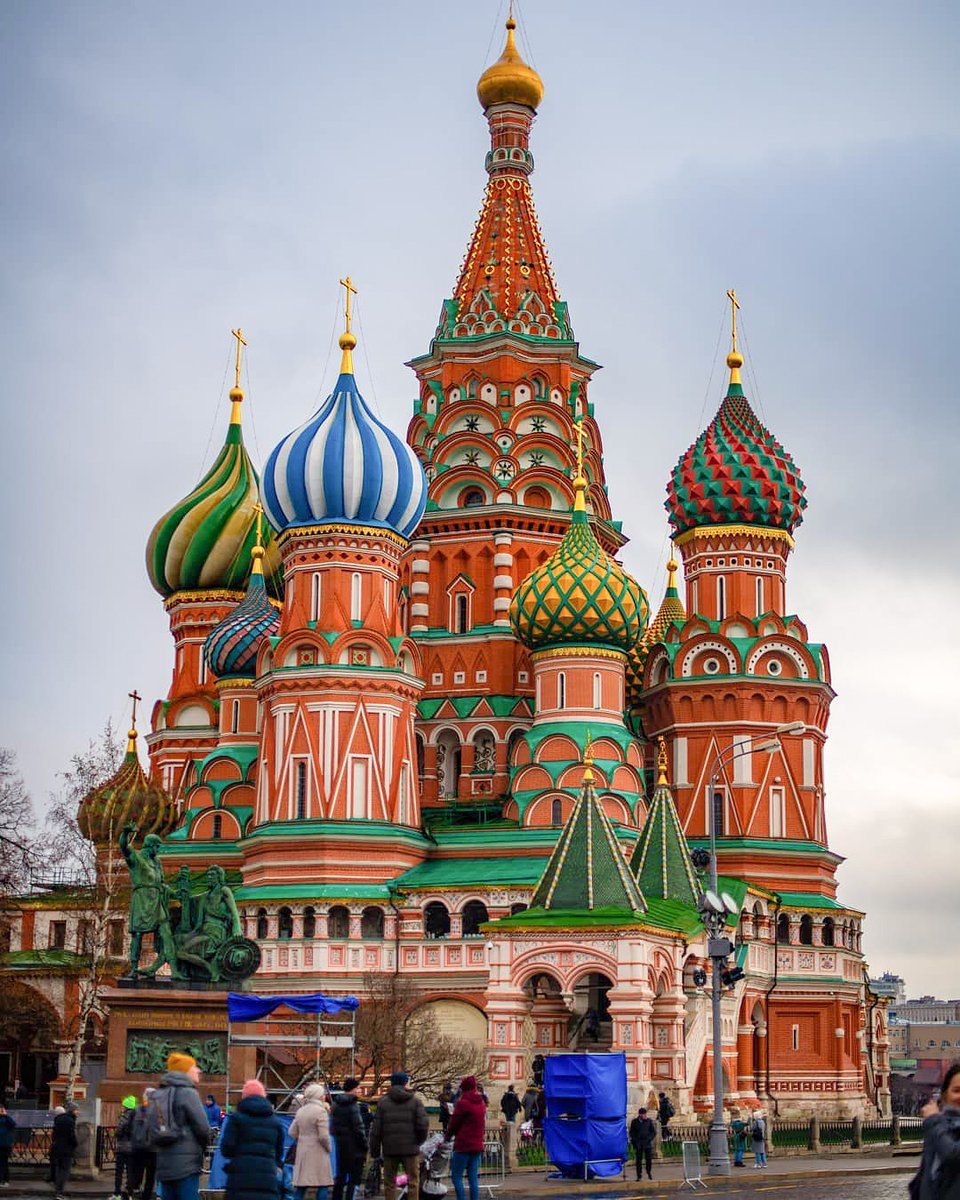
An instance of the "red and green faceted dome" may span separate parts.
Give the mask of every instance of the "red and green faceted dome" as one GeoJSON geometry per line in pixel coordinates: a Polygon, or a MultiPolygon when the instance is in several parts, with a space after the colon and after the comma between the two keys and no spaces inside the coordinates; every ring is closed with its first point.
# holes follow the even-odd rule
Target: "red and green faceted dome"
{"type": "Polygon", "coordinates": [[[802,511],[806,507],[805,486],[792,459],[752,411],[739,383],[732,383],[713,421],[680,459],[668,481],[666,507],[675,535],[704,526],[741,524],[768,527],[790,532],[802,522],[802,511]]]}

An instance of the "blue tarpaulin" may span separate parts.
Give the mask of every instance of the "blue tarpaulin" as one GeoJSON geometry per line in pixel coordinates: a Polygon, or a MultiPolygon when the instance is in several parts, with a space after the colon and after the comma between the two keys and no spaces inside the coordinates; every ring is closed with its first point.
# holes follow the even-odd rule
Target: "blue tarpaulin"
{"type": "Polygon", "coordinates": [[[544,1128],[548,1156],[564,1176],[584,1178],[620,1174],[627,1155],[626,1105],[627,1093],[625,1054],[553,1054],[546,1059],[544,1083],[547,1113],[544,1128]]]}
{"type": "Polygon", "coordinates": [[[344,1011],[355,1011],[360,1004],[355,996],[328,996],[320,993],[301,995],[260,996],[251,994],[229,992],[228,997],[228,1019],[233,1022],[254,1021],[266,1016],[282,1005],[301,1013],[323,1013],[332,1014],[344,1011]]]}

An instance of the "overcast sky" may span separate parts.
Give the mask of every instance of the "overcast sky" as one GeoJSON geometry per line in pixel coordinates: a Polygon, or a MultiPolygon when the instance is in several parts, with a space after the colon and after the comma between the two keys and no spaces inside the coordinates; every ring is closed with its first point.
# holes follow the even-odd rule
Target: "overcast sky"
{"type": "MultiPolygon", "coordinates": [[[[826,762],[830,843],[842,855],[840,898],[869,912],[865,945],[873,969],[903,973],[910,992],[960,996],[956,940],[960,841],[958,484],[958,61],[960,10],[955,3],[649,3],[638,0],[524,0],[520,44],[544,77],[546,93],[534,131],[535,195],[559,284],[585,354],[604,364],[591,393],[604,436],[611,505],[631,539],[623,559],[658,603],[666,560],[665,482],[673,463],[712,415],[724,391],[728,287],[741,297],[749,393],[757,410],[800,465],[810,502],[788,573],[788,605],[830,649],[836,690],[826,762]]],[[[250,339],[246,440],[258,465],[279,438],[306,418],[333,377],[338,277],[348,270],[360,286],[358,380],[382,417],[403,431],[417,391],[404,361],[426,350],[443,298],[448,297],[482,198],[487,130],[474,94],[477,76],[501,49],[503,8],[487,2],[114,3],[11,0],[1,6],[0,340],[6,460],[1,479],[6,551],[0,617],[5,635],[0,741],[15,748],[32,794],[43,803],[59,771],[109,717],[125,728],[128,691],[135,686],[151,701],[167,690],[172,658],[165,613],[144,572],[144,545],[154,521],[196,483],[225,436],[230,328],[240,323],[250,339]]]]}

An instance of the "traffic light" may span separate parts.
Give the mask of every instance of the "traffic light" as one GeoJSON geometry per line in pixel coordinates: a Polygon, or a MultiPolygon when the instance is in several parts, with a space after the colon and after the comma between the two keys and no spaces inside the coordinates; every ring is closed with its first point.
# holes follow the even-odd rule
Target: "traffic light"
{"type": "Polygon", "coordinates": [[[722,985],[727,988],[731,988],[735,986],[737,982],[744,978],[744,971],[738,966],[733,965],[722,969],[720,973],[720,977],[722,985]]]}

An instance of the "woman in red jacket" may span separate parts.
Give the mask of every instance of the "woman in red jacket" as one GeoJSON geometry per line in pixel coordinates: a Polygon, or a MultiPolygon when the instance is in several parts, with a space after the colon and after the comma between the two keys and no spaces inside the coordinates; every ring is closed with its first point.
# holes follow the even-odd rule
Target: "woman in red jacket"
{"type": "Polygon", "coordinates": [[[486,1104],[478,1089],[476,1076],[466,1076],[461,1081],[461,1096],[455,1105],[446,1131],[447,1139],[453,1138],[454,1150],[451,1160],[451,1176],[457,1200],[466,1200],[463,1183],[463,1176],[466,1171],[470,1190],[470,1200],[479,1200],[479,1166],[484,1143],[486,1104]]]}

